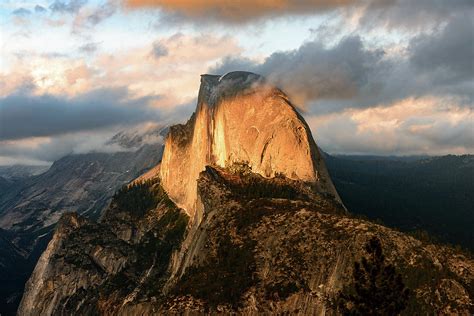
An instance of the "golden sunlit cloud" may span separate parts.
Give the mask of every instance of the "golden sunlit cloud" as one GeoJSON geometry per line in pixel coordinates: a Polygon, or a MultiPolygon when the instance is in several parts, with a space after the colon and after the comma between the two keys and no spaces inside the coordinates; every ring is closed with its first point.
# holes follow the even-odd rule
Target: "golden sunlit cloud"
{"type": "Polygon", "coordinates": [[[297,15],[307,15],[343,6],[350,5],[358,1],[350,0],[325,0],[303,1],[281,0],[253,0],[231,1],[209,0],[125,0],[126,5],[131,8],[146,7],[155,7],[160,8],[165,11],[176,13],[193,18],[213,18],[224,22],[235,23],[239,23],[270,16],[297,15]]]}
{"type": "Polygon", "coordinates": [[[342,112],[328,114],[309,117],[308,122],[315,133],[318,143],[325,149],[335,153],[342,151],[355,154],[367,152],[396,155],[405,154],[464,154],[474,151],[474,127],[472,123],[474,119],[474,112],[471,108],[459,106],[459,101],[454,98],[442,98],[431,96],[420,98],[411,97],[386,105],[379,105],[371,108],[361,109],[348,109],[342,112]]]}
{"type": "Polygon", "coordinates": [[[112,55],[104,54],[97,57],[94,64],[105,72],[100,78],[101,83],[105,82],[109,85],[122,86],[127,86],[137,97],[160,94],[164,98],[158,102],[161,106],[175,106],[196,97],[196,92],[199,86],[199,75],[206,72],[209,67],[225,54],[242,51],[235,39],[228,36],[201,35],[192,36],[179,33],[159,40],[169,53],[158,58],[153,55],[152,46],[148,46],[112,55]]]}
{"type": "Polygon", "coordinates": [[[93,89],[111,87],[128,87],[132,96],[139,97],[160,94],[161,98],[152,103],[157,107],[172,107],[194,98],[199,84],[199,75],[206,72],[208,68],[224,55],[242,51],[236,40],[229,36],[201,35],[194,36],[178,33],[168,37],[161,38],[159,42],[170,53],[157,59],[153,54],[152,45],[148,45],[115,53],[106,53],[98,54],[85,63],[81,57],[52,57],[31,54],[28,58],[15,59],[10,68],[0,73],[0,78],[9,78],[0,85],[0,96],[6,96],[28,82],[34,85],[34,94],[39,95],[43,94],[64,95],[72,96],[83,93],[93,89]]]}
{"type": "MultiPolygon", "coordinates": [[[[473,151],[466,135],[473,134],[467,127],[474,117],[465,100],[472,100],[472,52],[469,40],[472,36],[472,20],[463,4],[442,4],[434,8],[406,0],[389,1],[367,0],[301,0],[245,0],[239,1],[189,0],[108,0],[100,2],[89,1],[72,13],[35,14],[31,3],[29,20],[12,15],[5,30],[5,44],[0,53],[0,99],[5,100],[29,100],[33,103],[51,98],[68,104],[96,91],[109,91],[111,107],[136,99],[142,108],[132,110],[161,113],[168,118],[170,112],[181,120],[188,116],[176,112],[190,111],[199,87],[199,75],[205,73],[223,74],[235,70],[253,71],[264,76],[288,94],[293,104],[305,110],[304,116],[312,121],[319,135],[323,137],[322,146],[335,152],[396,153],[404,154],[417,152],[458,153],[473,151]],[[422,26],[439,21],[432,17],[441,17],[443,22],[433,29],[425,27],[420,33],[387,32],[388,28],[374,26],[398,25],[409,18],[422,26]],[[174,19],[181,22],[191,21],[195,24],[166,24],[174,19]],[[457,7],[451,16],[445,16],[445,8],[457,7]],[[207,22],[220,24],[211,28],[201,26],[207,22]],[[371,32],[364,29],[364,25],[372,26],[371,32]],[[318,113],[319,118],[311,117],[312,113],[318,113]],[[273,17],[291,17],[277,20],[273,17]],[[376,19],[383,24],[373,24],[376,19]]],[[[11,2],[12,7],[28,6],[11,2]]],[[[101,95],[89,103],[103,100],[101,95]]],[[[114,110],[106,106],[109,116],[114,110]]]]}

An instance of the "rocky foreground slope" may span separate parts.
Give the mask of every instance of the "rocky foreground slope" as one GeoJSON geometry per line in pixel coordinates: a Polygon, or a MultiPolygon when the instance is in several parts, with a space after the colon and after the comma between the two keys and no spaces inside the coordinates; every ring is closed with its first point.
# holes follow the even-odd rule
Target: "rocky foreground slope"
{"type": "Polygon", "coordinates": [[[88,315],[93,314],[116,315],[147,315],[190,312],[237,312],[248,314],[288,312],[292,314],[309,315],[328,313],[337,314],[331,301],[350,280],[354,262],[364,255],[363,246],[370,237],[376,236],[381,240],[387,259],[395,265],[412,293],[405,313],[469,315],[473,310],[474,261],[450,248],[423,243],[404,234],[373,223],[348,216],[338,202],[324,195],[315,193],[304,183],[284,178],[267,179],[247,171],[232,171],[209,167],[200,175],[198,182],[198,195],[203,204],[203,219],[198,226],[189,226],[189,217],[172,203],[161,188],[159,180],[142,185],[156,196],[155,205],[149,211],[126,209],[122,203],[122,196],[117,196],[101,223],[95,223],[73,214],[64,215],[47,250],[42,256],[28,284],[18,315],[88,315]]]}
{"type": "MultiPolygon", "coordinates": [[[[217,134],[201,124],[215,125],[215,118],[199,123],[196,113],[188,124],[172,128],[165,147],[166,161],[145,176],[117,192],[100,222],[94,222],[72,213],[63,216],[47,249],[42,255],[28,284],[19,309],[18,315],[147,315],[177,313],[207,313],[276,314],[285,313],[305,315],[339,313],[335,302],[341,290],[351,283],[354,263],[364,256],[364,243],[375,236],[380,240],[387,261],[394,266],[411,292],[404,314],[455,314],[468,315],[474,312],[474,259],[447,247],[424,243],[404,234],[371,222],[355,218],[348,214],[335,192],[304,121],[299,116],[279,117],[283,130],[291,134],[278,136],[282,141],[265,146],[266,142],[256,142],[253,151],[234,142],[245,128],[229,128],[222,130],[224,141],[211,148],[217,134]],[[190,173],[201,164],[201,169],[192,182],[186,172],[188,164],[194,164],[190,173]],[[287,162],[296,161],[302,157],[309,159],[302,169],[287,162]],[[287,122],[292,126],[303,126],[300,135],[285,127],[287,122]],[[205,148],[204,155],[192,160],[191,153],[199,153],[205,148]],[[295,151],[289,150],[290,142],[295,142],[295,151]],[[212,141],[199,145],[199,139],[212,141]],[[202,130],[214,137],[202,136],[202,130]],[[184,159],[182,165],[177,157],[184,159]]],[[[202,104],[202,94],[209,78],[204,76],[198,109],[204,104],[213,105],[207,109],[213,113],[241,106],[245,116],[258,112],[258,104],[239,102],[241,97],[245,100],[262,100],[253,95],[263,93],[254,80],[250,86],[241,85],[255,76],[247,73],[232,73],[224,77],[211,77],[217,86],[223,85],[231,94],[216,94],[213,86],[202,104]]],[[[254,138],[262,134],[271,138],[263,122],[254,138]]],[[[277,92],[281,97],[276,102],[286,99],[280,90],[270,90],[270,101],[277,92]]],[[[287,113],[295,113],[290,103],[286,100],[287,113]]],[[[235,113],[235,120],[246,121],[235,113]]]]}

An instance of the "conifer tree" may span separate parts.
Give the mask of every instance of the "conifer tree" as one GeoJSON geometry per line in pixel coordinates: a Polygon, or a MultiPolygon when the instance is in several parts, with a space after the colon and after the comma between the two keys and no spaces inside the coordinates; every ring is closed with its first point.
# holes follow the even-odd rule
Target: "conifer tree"
{"type": "Polygon", "coordinates": [[[409,290],[405,287],[400,274],[396,273],[394,266],[385,262],[380,240],[373,236],[367,243],[365,247],[368,256],[362,258],[360,262],[355,262],[353,273],[353,281],[351,285],[343,289],[339,296],[338,303],[339,310],[345,315],[397,315],[406,308],[409,296],[409,290]]]}

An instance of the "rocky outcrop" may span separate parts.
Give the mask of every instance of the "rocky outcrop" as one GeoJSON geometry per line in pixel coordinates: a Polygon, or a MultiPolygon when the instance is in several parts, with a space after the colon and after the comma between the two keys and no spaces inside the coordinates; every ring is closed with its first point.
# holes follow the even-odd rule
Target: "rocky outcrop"
{"type": "Polygon", "coordinates": [[[327,194],[319,193],[303,181],[289,179],[281,176],[270,179],[251,172],[247,167],[238,166],[228,169],[209,167],[201,173],[197,184],[198,198],[202,203],[202,220],[197,227],[187,226],[187,239],[183,241],[184,228],[181,224],[186,215],[170,216],[176,208],[162,195],[156,207],[138,217],[132,212],[120,209],[114,203],[100,224],[85,223],[70,235],[62,235],[59,229],[30,282],[20,310],[19,315],[50,314],[54,315],[75,314],[131,315],[233,313],[252,315],[264,314],[331,315],[338,314],[333,303],[339,291],[350,282],[353,266],[364,254],[364,243],[373,236],[380,239],[388,261],[394,264],[412,294],[404,314],[447,314],[468,315],[473,311],[474,260],[451,248],[425,243],[404,234],[374,223],[349,216],[341,205],[327,194]],[[115,254],[122,254],[125,261],[95,258],[98,249],[109,249],[112,258],[121,258],[115,254]],[[172,240],[168,247],[165,240],[172,240]],[[81,248],[77,244],[87,245],[81,248]]]}
{"type": "MultiPolygon", "coordinates": [[[[157,194],[154,207],[139,216],[132,210],[124,209],[118,196],[104,215],[101,222],[97,223],[72,213],[66,213],[59,222],[53,237],[46,250],[42,255],[28,283],[18,311],[18,315],[45,315],[94,314],[99,310],[113,315],[126,303],[143,297],[143,293],[156,295],[155,287],[160,287],[167,274],[168,263],[173,252],[179,245],[187,224],[187,216],[178,209],[174,205],[159,188],[159,184],[153,183],[145,188],[162,192],[157,194]]],[[[124,195],[133,193],[122,191],[124,195]]]]}
{"type": "Polygon", "coordinates": [[[70,294],[79,286],[86,286],[89,284],[93,284],[97,276],[88,274],[76,273],[72,274],[67,270],[63,270],[64,265],[53,265],[52,262],[62,247],[65,239],[72,231],[76,230],[85,224],[85,219],[79,217],[73,213],[66,213],[59,222],[55,233],[47,248],[40,258],[32,275],[27,283],[25,290],[28,294],[23,300],[18,312],[21,315],[29,315],[34,310],[37,315],[46,314],[50,314],[55,310],[59,298],[70,294]],[[60,277],[66,275],[69,282],[60,282],[60,277]],[[59,288],[56,283],[59,281],[61,284],[59,288]],[[38,305],[38,301],[45,303],[38,305]]]}
{"type": "Polygon", "coordinates": [[[196,180],[206,165],[229,166],[236,162],[247,162],[254,172],[267,177],[283,174],[292,179],[297,179],[317,184],[319,191],[337,195],[320,154],[307,125],[281,90],[267,84],[263,78],[253,73],[241,72],[233,72],[222,76],[202,75],[196,112],[186,124],[171,127],[166,142],[160,172],[163,186],[171,198],[193,218],[196,208],[196,180]]]}
{"type": "Polygon", "coordinates": [[[161,144],[141,146],[138,150],[124,151],[113,153],[94,153],[69,155],[54,162],[50,169],[41,175],[28,179],[17,193],[8,199],[0,199],[0,228],[20,234],[26,232],[33,234],[39,231],[44,235],[46,227],[54,225],[58,221],[62,214],[68,211],[74,211],[95,218],[99,217],[101,212],[107,205],[116,190],[156,164],[160,161],[162,148],[161,144]]]}
{"type": "Polygon", "coordinates": [[[37,171],[37,169],[21,168],[15,172],[16,168],[2,169],[1,174],[10,174],[6,188],[2,188],[2,181],[0,177],[0,231],[4,231],[9,241],[19,252],[10,252],[0,256],[0,283],[2,287],[0,294],[0,313],[9,315],[8,310],[16,310],[23,293],[23,288],[39,257],[46,247],[52,236],[56,223],[64,212],[76,212],[87,217],[97,219],[108,205],[115,191],[161,161],[162,143],[155,142],[163,128],[159,127],[140,133],[119,133],[109,141],[109,145],[122,150],[117,152],[101,153],[72,154],[58,160],[44,173],[18,179],[28,171],[37,171]],[[15,258],[19,253],[21,257],[15,260],[15,264],[10,264],[8,258],[15,258]],[[17,179],[14,183],[11,179],[17,179]]]}
{"type": "Polygon", "coordinates": [[[469,256],[448,247],[426,243],[383,226],[351,216],[345,209],[333,187],[308,128],[281,91],[266,85],[261,77],[248,73],[231,73],[224,76],[203,76],[196,112],[187,124],[172,127],[168,136],[162,164],[116,193],[110,206],[99,223],[64,219],[70,229],[59,228],[37,267],[22,300],[19,315],[78,315],[235,314],[256,315],[260,314],[333,315],[338,313],[335,302],[341,289],[350,284],[354,263],[362,258],[366,241],[375,236],[380,241],[386,258],[400,274],[411,294],[405,314],[453,314],[468,315],[473,312],[474,262],[469,256]]]}
{"type": "Polygon", "coordinates": [[[385,255],[402,273],[404,281],[413,293],[405,313],[409,315],[423,312],[439,314],[468,314],[473,309],[474,261],[450,248],[426,244],[404,234],[370,222],[349,216],[337,202],[321,194],[315,194],[301,183],[287,179],[265,180],[254,174],[234,174],[222,169],[208,168],[200,177],[198,183],[199,198],[204,204],[203,218],[187,254],[191,257],[182,261],[187,266],[174,283],[173,293],[178,293],[167,306],[175,312],[197,311],[204,313],[208,308],[229,312],[238,311],[243,314],[283,314],[314,315],[335,314],[334,307],[331,303],[341,288],[350,281],[353,266],[364,254],[364,245],[373,235],[382,240],[385,255]],[[249,183],[256,183],[268,189],[256,194],[249,183]],[[285,190],[286,185],[296,189],[292,192],[285,190]]]}

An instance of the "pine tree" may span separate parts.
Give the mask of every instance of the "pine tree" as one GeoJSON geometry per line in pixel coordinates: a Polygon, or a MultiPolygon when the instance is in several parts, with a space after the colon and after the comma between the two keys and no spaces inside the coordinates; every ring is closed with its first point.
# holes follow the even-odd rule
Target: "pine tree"
{"type": "Polygon", "coordinates": [[[372,237],[367,243],[365,247],[368,256],[362,258],[360,262],[355,262],[353,273],[353,282],[349,287],[345,287],[339,296],[338,301],[339,310],[345,315],[397,315],[406,308],[409,296],[409,291],[403,283],[401,275],[396,273],[394,266],[390,264],[386,264],[380,241],[377,237],[372,237]]]}

